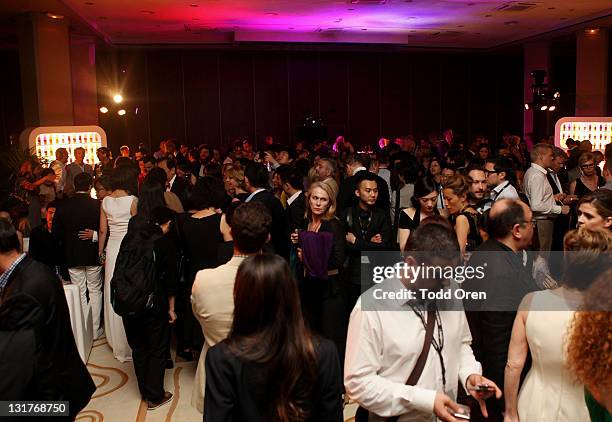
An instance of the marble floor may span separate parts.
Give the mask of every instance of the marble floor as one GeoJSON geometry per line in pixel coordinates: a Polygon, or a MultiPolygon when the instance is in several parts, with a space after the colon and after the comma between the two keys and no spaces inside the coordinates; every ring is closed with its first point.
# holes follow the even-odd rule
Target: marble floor
{"type": "MultiPolygon", "coordinates": [[[[190,404],[191,395],[197,362],[176,362],[173,369],[166,370],[165,377],[165,389],[174,394],[172,402],[154,411],[147,411],[146,403],[141,400],[136,381],[132,363],[121,363],[115,359],[105,339],[94,341],[93,348],[87,366],[98,388],[88,406],[77,416],[76,421],[98,422],[105,421],[115,422],[132,421],[138,422],[201,421],[203,416],[190,404]]],[[[344,413],[346,422],[353,421],[356,405],[350,404],[345,407],[344,413]]]]}

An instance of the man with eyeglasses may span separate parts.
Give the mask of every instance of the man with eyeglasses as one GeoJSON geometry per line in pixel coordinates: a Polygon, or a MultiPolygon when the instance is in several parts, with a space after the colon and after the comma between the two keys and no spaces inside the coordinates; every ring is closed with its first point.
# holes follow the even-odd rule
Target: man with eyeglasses
{"type": "Polygon", "coordinates": [[[505,157],[501,157],[497,158],[491,158],[487,159],[484,169],[485,175],[487,179],[487,184],[490,189],[490,200],[485,206],[485,210],[491,208],[494,202],[504,199],[519,199],[518,193],[515,187],[511,184],[511,180],[514,180],[514,175],[511,163],[509,159],[505,157]]]}
{"type": "MultiPolygon", "coordinates": [[[[477,361],[481,362],[483,369],[483,375],[498,385],[504,385],[504,372],[513,325],[518,307],[525,295],[539,289],[531,275],[531,265],[524,252],[530,246],[534,231],[533,213],[523,201],[512,199],[502,199],[495,202],[490,210],[486,229],[491,237],[476,249],[470,260],[470,266],[477,269],[480,265],[486,268],[484,277],[467,280],[462,284],[465,289],[476,292],[487,292],[486,301],[464,301],[467,316],[473,338],[472,346],[477,361]]],[[[488,404],[490,420],[503,420],[504,401],[492,398],[488,404]]]]}

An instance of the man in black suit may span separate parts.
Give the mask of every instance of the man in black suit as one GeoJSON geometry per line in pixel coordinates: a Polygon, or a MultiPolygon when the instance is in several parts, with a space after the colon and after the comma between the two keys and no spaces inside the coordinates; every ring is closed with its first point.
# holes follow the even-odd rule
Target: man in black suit
{"type": "Polygon", "coordinates": [[[287,197],[287,206],[285,210],[289,224],[289,228],[291,232],[304,228],[305,211],[306,207],[305,196],[302,190],[303,188],[303,177],[298,173],[296,169],[290,166],[283,165],[277,169],[277,172],[280,176],[283,191],[287,197]]]}
{"type": "Polygon", "coordinates": [[[90,191],[92,183],[92,177],[86,173],[79,173],[74,179],[75,193],[73,197],[66,200],[59,205],[54,218],[52,233],[59,243],[64,262],[67,267],[72,283],[79,286],[82,308],[86,309],[88,296],[91,307],[94,333],[94,339],[100,338],[103,331],[100,318],[102,307],[102,285],[103,281],[102,268],[98,261],[98,245],[90,240],[80,240],[79,231],[88,230],[99,231],[100,211],[100,206],[97,200],[90,197],[90,191]]]}
{"type": "Polygon", "coordinates": [[[341,212],[345,211],[348,207],[356,206],[358,202],[358,198],[355,194],[359,172],[365,172],[371,174],[378,186],[378,195],[375,206],[388,212],[390,205],[390,200],[388,184],[383,178],[368,171],[371,161],[369,156],[362,154],[357,154],[347,159],[346,169],[347,177],[343,180],[339,189],[337,200],[337,210],[341,212]]]}
{"type": "Polygon", "coordinates": [[[177,176],[176,171],[177,163],[172,157],[162,157],[157,162],[157,166],[161,168],[166,172],[167,180],[166,190],[176,194],[185,208],[185,203],[188,199],[190,195],[189,188],[189,182],[183,178],[177,176]]]}
{"type": "Polygon", "coordinates": [[[0,397],[5,400],[69,401],[69,417],[72,421],[79,411],[86,406],[96,388],[94,383],[79,355],[72,331],[67,303],[61,282],[47,266],[38,262],[19,252],[19,241],[14,227],[8,222],[0,221],[0,350],[5,357],[4,352],[18,353],[22,359],[13,359],[13,365],[8,366],[1,362],[2,374],[0,378],[0,397]]]}
{"type": "MultiPolygon", "coordinates": [[[[390,250],[392,243],[392,235],[390,215],[388,211],[376,206],[377,200],[381,191],[378,184],[378,177],[369,171],[358,172],[353,194],[358,201],[357,205],[347,208],[341,215],[341,220],[345,227],[346,237],[346,254],[348,261],[345,269],[346,283],[345,289],[347,310],[349,315],[361,293],[361,255],[362,251],[381,251],[390,250]]],[[[382,190],[388,192],[385,184],[382,190]]]]}
{"type": "Polygon", "coordinates": [[[271,239],[271,243],[276,253],[288,259],[290,246],[290,236],[288,220],[280,200],[268,191],[269,185],[269,177],[267,169],[261,163],[251,163],[246,167],[244,172],[246,189],[249,195],[244,202],[249,202],[253,201],[263,203],[269,211],[272,217],[271,239]]]}
{"type": "MultiPolygon", "coordinates": [[[[514,321],[519,305],[526,294],[539,289],[531,275],[531,269],[528,261],[524,264],[523,253],[530,245],[533,235],[535,222],[532,211],[523,201],[510,199],[495,201],[489,213],[487,228],[490,238],[479,247],[470,260],[470,268],[485,267],[483,278],[474,277],[465,281],[462,287],[469,291],[486,292],[486,301],[465,301],[466,313],[473,338],[472,345],[476,359],[482,363],[483,375],[501,386],[504,382],[504,371],[508,355],[508,350],[514,321]]],[[[504,401],[493,397],[487,404],[490,420],[503,420],[504,401]]]]}

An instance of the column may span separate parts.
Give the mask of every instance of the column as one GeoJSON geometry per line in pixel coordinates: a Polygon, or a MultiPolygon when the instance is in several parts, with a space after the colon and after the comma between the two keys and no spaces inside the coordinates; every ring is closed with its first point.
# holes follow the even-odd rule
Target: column
{"type": "Polygon", "coordinates": [[[70,53],[69,46],[68,23],[63,19],[54,19],[40,13],[30,13],[22,18],[20,25],[19,47],[25,127],[53,125],[73,125],[73,110],[70,53]]]}
{"type": "Polygon", "coordinates": [[[608,65],[608,31],[604,28],[592,28],[578,31],[576,35],[577,40],[576,63],[576,116],[606,116],[607,100],[608,65]]]}
{"type": "Polygon", "coordinates": [[[93,37],[70,35],[70,55],[72,82],[72,93],[74,125],[98,125],[97,85],[96,70],[96,56],[95,41],[93,37]]]}

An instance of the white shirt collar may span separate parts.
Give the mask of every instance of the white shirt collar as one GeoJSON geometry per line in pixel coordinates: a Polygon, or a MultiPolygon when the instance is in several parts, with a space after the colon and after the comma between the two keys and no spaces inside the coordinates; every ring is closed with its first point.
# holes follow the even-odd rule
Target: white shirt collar
{"type": "Polygon", "coordinates": [[[364,171],[368,170],[364,167],[362,166],[360,167],[356,167],[358,168],[354,169],[353,174],[354,175],[358,173],[360,171],[364,171]]]}
{"type": "Polygon", "coordinates": [[[547,174],[547,170],[541,166],[535,163],[531,163],[531,167],[532,167],[539,171],[545,175],[547,174]]]}
{"type": "Polygon", "coordinates": [[[167,190],[170,191],[176,178],[176,173],[171,180],[169,182],[167,190]]]}
{"type": "Polygon", "coordinates": [[[250,202],[255,195],[260,192],[265,191],[265,189],[263,188],[259,188],[253,192],[246,198],[245,202],[250,202]]]}
{"type": "Polygon", "coordinates": [[[300,191],[295,192],[292,196],[287,199],[287,204],[290,205],[297,199],[302,192],[300,191]]]}
{"type": "Polygon", "coordinates": [[[497,193],[501,192],[509,183],[509,181],[505,181],[501,183],[494,188],[493,187],[493,191],[494,191],[497,193]]]}

